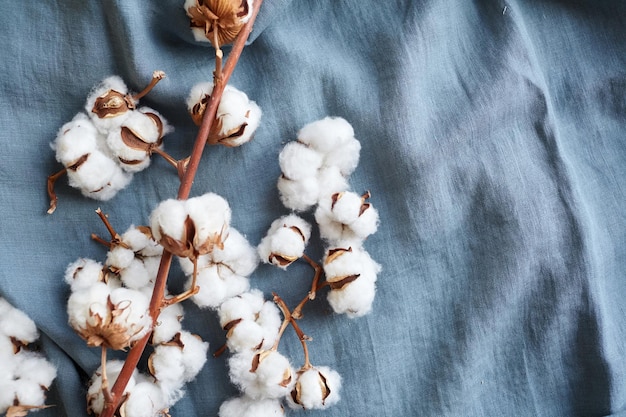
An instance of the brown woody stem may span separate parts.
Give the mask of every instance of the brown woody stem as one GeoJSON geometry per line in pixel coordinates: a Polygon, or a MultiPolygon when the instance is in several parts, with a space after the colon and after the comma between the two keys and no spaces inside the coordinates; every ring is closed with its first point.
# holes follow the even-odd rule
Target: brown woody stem
{"type": "Polygon", "coordinates": [[[98,215],[103,223],[107,229],[113,240],[119,239],[120,237],[113,227],[110,223],[106,214],[104,214],[100,208],[99,208],[95,210],[97,215],[98,215]]]}
{"type": "Polygon", "coordinates": [[[56,182],[59,178],[67,173],[67,168],[63,168],[63,169],[47,177],[47,189],[48,195],[50,199],[49,209],[47,211],[48,214],[52,214],[56,209],[58,198],[55,193],[54,188],[56,182]]]}
{"type": "Polygon", "coordinates": [[[152,152],[157,154],[162,157],[171,165],[176,168],[178,173],[179,179],[183,178],[189,158],[185,158],[181,160],[177,160],[162,149],[157,147],[155,147],[152,152]]]}
{"type": "MultiPolygon", "coordinates": [[[[196,137],[188,165],[182,178],[178,193],[177,198],[183,200],[188,198],[207,140],[210,129],[216,115],[218,105],[227,82],[234,69],[252,29],[255,19],[264,0],[256,0],[254,4],[254,9],[251,17],[241,30],[231,50],[223,70],[221,81],[216,84],[210,98],[199,130],[196,137]]],[[[140,359],[151,336],[149,331],[143,338],[136,342],[130,350],[120,373],[112,388],[112,402],[105,407],[100,417],[112,417],[124,398],[123,393],[140,359]]],[[[155,323],[163,305],[166,284],[173,257],[169,251],[164,251],[160,263],[150,304],[150,314],[155,323]]]]}
{"type": "Polygon", "coordinates": [[[306,342],[312,339],[303,333],[295,318],[282,298],[273,292],[274,301],[281,311],[284,317],[283,325],[280,330],[278,338],[272,349],[276,350],[283,333],[288,324],[291,324],[301,343],[304,355],[304,364],[301,369],[304,370],[310,369],[312,366],[310,362],[308,346],[306,342]]]}
{"type": "Polygon", "coordinates": [[[103,245],[109,249],[111,249],[113,245],[112,244],[110,241],[107,241],[94,233],[91,234],[91,239],[103,245]]]}
{"type": "Polygon", "coordinates": [[[302,259],[309,263],[315,272],[310,291],[307,295],[296,307],[293,311],[292,315],[294,319],[298,319],[302,318],[302,310],[306,304],[308,302],[315,299],[318,288],[319,283],[323,270],[321,266],[307,255],[303,253],[302,259]]]}
{"type": "Polygon", "coordinates": [[[140,92],[133,95],[132,96],[133,100],[138,100],[142,98],[150,92],[156,85],[160,81],[164,78],[165,78],[165,73],[162,71],[154,71],[150,83],[140,92]]]}
{"type": "Polygon", "coordinates": [[[101,387],[105,401],[105,404],[112,403],[113,399],[109,389],[107,371],[106,367],[107,357],[107,349],[105,345],[101,345],[101,366],[102,374],[101,387]]]}

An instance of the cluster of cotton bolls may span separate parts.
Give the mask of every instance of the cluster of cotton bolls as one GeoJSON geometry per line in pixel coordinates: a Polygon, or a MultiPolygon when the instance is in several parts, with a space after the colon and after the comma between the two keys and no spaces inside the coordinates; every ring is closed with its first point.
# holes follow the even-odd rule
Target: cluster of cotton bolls
{"type": "MultiPolygon", "coordinates": [[[[207,140],[211,144],[219,144],[230,147],[237,147],[251,140],[255,131],[259,125],[262,113],[260,107],[243,92],[230,85],[226,85],[216,112],[215,120],[211,127],[207,140]]],[[[213,82],[202,82],[193,86],[187,99],[188,110],[195,124],[200,125],[214,87],[213,82]]]]}
{"type": "Polygon", "coordinates": [[[0,363],[2,363],[2,370],[0,374],[0,415],[6,412],[12,407],[35,408],[44,406],[46,393],[56,376],[56,368],[40,354],[27,349],[28,345],[36,342],[39,336],[35,323],[24,313],[11,305],[4,298],[0,297],[0,363]]]}
{"type": "MultiPolygon", "coordinates": [[[[345,313],[350,317],[358,317],[370,312],[376,288],[376,279],[381,267],[371,259],[363,247],[365,239],[377,231],[379,220],[378,212],[368,201],[369,193],[360,195],[349,190],[347,177],[358,165],[361,147],[350,124],[344,118],[328,117],[305,125],[298,133],[297,140],[286,144],[278,156],[282,173],[277,183],[281,199],[286,207],[296,211],[304,211],[316,206],[314,215],[321,237],[326,242],[327,252],[324,262],[324,270],[330,285],[328,301],[336,313],[345,313]]],[[[280,246],[294,248],[287,238],[277,236],[273,224],[264,240],[273,241],[273,251],[281,252],[280,246]]],[[[261,257],[263,261],[276,264],[276,256],[265,257],[267,250],[263,249],[261,257]]]]}
{"type": "MultiPolygon", "coordinates": [[[[69,122],[62,126],[51,146],[55,152],[57,161],[63,165],[64,169],[51,177],[66,173],[71,187],[79,189],[84,196],[103,201],[109,200],[130,183],[133,174],[149,167],[152,153],[162,151],[163,136],[173,130],[161,114],[149,107],[137,107],[139,98],[166,75],[156,70],[150,86],[140,94],[131,95],[124,81],[119,76],[112,76],[105,79],[89,94],[85,106],[85,113],[80,112],[69,122]]],[[[51,195],[50,214],[56,209],[56,197],[51,195]]],[[[49,194],[54,185],[49,183],[49,194]]]]}
{"type": "MultiPolygon", "coordinates": [[[[87,258],[80,258],[68,266],[65,273],[65,280],[72,288],[67,307],[70,324],[90,346],[100,346],[116,350],[128,348],[152,330],[151,339],[153,352],[149,360],[149,375],[136,370],[126,390],[127,397],[121,407],[127,417],[159,416],[182,397],[184,385],[194,379],[205,363],[208,344],[182,328],[184,312],[181,304],[172,304],[163,308],[154,326],[149,311],[149,304],[163,248],[153,237],[150,228],[141,226],[131,226],[125,233],[112,239],[104,264],[87,258]]],[[[121,370],[123,362],[114,360],[105,362],[105,371],[100,367],[92,376],[87,396],[88,410],[97,416],[103,411],[105,400],[103,389],[103,376],[106,372],[106,379],[114,381],[121,370]]]]}

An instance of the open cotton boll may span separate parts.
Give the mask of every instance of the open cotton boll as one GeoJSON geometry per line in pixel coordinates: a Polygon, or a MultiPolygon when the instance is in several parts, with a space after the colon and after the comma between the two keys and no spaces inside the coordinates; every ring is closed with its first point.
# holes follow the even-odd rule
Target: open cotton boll
{"type": "Polygon", "coordinates": [[[326,118],[312,122],[306,125],[298,132],[297,137],[298,141],[303,143],[320,152],[326,154],[330,152],[354,138],[354,131],[351,125],[344,119],[340,117],[326,117],[326,118]]]}
{"type": "Polygon", "coordinates": [[[106,134],[112,129],[120,126],[130,114],[136,104],[133,99],[129,96],[127,87],[123,80],[118,76],[110,76],[101,81],[89,94],[85,106],[85,110],[92,120],[94,124],[101,133],[106,134]]]}
{"type": "Polygon", "coordinates": [[[286,397],[289,407],[296,409],[324,409],[338,402],[340,398],[341,378],[339,374],[334,370],[328,367],[314,367],[307,370],[298,372],[298,377],[295,386],[290,395],[286,397]]]}
{"type": "Polygon", "coordinates": [[[323,155],[304,144],[296,141],[292,141],[284,146],[279,155],[279,165],[283,175],[287,178],[293,180],[299,180],[305,178],[315,177],[319,168],[321,167],[323,159],[323,155]]]}
{"type": "Polygon", "coordinates": [[[327,299],[330,305],[337,314],[345,314],[350,318],[355,318],[363,316],[367,314],[371,311],[373,301],[375,297],[376,286],[375,282],[364,277],[360,277],[338,289],[332,289],[328,292],[327,299]]]}
{"type": "Polygon", "coordinates": [[[222,247],[223,241],[228,237],[228,229],[231,218],[231,210],[227,201],[219,195],[212,193],[205,193],[207,194],[185,200],[185,209],[189,217],[194,222],[195,232],[193,239],[193,247],[201,254],[207,253],[213,250],[213,247],[222,247]]]}
{"type": "Polygon", "coordinates": [[[219,411],[219,417],[279,417],[285,415],[285,411],[280,401],[276,399],[266,399],[258,400],[244,396],[240,397],[232,398],[221,404],[219,411]]]}
{"type": "Polygon", "coordinates": [[[230,226],[228,237],[224,242],[224,247],[221,249],[216,247],[210,255],[214,263],[220,263],[227,266],[236,274],[243,276],[249,276],[256,268],[259,262],[257,251],[240,232],[230,226]]]}
{"type": "Polygon", "coordinates": [[[261,351],[243,351],[232,355],[229,359],[230,377],[232,382],[239,387],[242,392],[254,399],[264,399],[268,398],[273,399],[282,398],[290,392],[294,384],[292,376],[294,372],[287,358],[278,352],[271,350],[265,350],[261,351]]]}
{"type": "Polygon", "coordinates": [[[180,396],[180,392],[185,382],[185,369],[183,361],[183,351],[181,347],[173,343],[166,345],[159,345],[155,347],[154,351],[149,359],[149,366],[150,372],[154,377],[163,391],[163,394],[175,401],[180,396]]]}
{"type": "Polygon", "coordinates": [[[121,245],[117,245],[110,250],[107,254],[105,265],[114,269],[123,269],[129,267],[132,262],[135,258],[135,252],[132,250],[121,245]]]}
{"type": "Polygon", "coordinates": [[[118,165],[108,157],[99,151],[94,151],[75,168],[69,169],[67,171],[68,180],[71,187],[79,189],[84,196],[98,200],[105,201],[110,199],[129,184],[132,178],[132,174],[124,173],[118,165]]]}
{"type": "Polygon", "coordinates": [[[184,378],[185,382],[190,382],[195,378],[205,364],[207,352],[209,347],[209,343],[202,340],[199,336],[186,331],[181,331],[181,341],[184,346],[182,359],[185,371],[184,372],[184,378]]]}
{"type": "MultiPolygon", "coordinates": [[[[199,292],[192,296],[192,301],[201,308],[216,308],[227,299],[243,293],[249,289],[249,282],[248,278],[235,274],[226,267],[214,264],[209,267],[204,268],[198,272],[196,284],[199,288],[199,292]]],[[[186,287],[190,288],[192,277],[189,276],[186,287]]]]}
{"type": "MultiPolygon", "coordinates": [[[[18,363],[15,369],[19,372],[13,377],[29,383],[40,390],[49,388],[56,377],[57,373],[57,368],[38,353],[22,350],[14,356],[18,363]]],[[[29,404],[32,405],[39,405],[37,404],[29,404]]],[[[22,403],[26,404],[30,403],[22,403]]]]}
{"type": "Polygon", "coordinates": [[[103,265],[101,263],[91,259],[85,258],[80,258],[69,264],[65,271],[64,278],[66,283],[71,286],[71,290],[74,291],[91,287],[95,283],[104,281],[103,265]]]}
{"type": "Polygon", "coordinates": [[[254,289],[226,299],[219,307],[217,311],[221,327],[224,328],[230,323],[237,320],[254,320],[256,315],[262,308],[265,302],[263,294],[260,290],[254,289]]]}
{"type": "Polygon", "coordinates": [[[355,170],[359,162],[361,146],[360,142],[354,138],[350,138],[344,143],[325,154],[323,164],[326,166],[333,166],[339,169],[339,170],[343,176],[348,176],[355,170]]]}
{"type": "Polygon", "coordinates": [[[110,302],[114,307],[114,312],[112,322],[119,327],[125,327],[129,345],[133,342],[142,338],[152,327],[152,318],[149,313],[149,306],[150,300],[143,292],[123,287],[111,291],[110,298],[110,302]]]}
{"type": "Polygon", "coordinates": [[[376,281],[377,275],[381,270],[381,266],[375,262],[367,252],[361,248],[336,248],[328,250],[324,258],[323,268],[328,282],[336,282],[348,276],[355,275],[359,275],[359,277],[366,277],[367,280],[376,281]]]}
{"type": "Polygon", "coordinates": [[[301,212],[309,209],[317,203],[320,195],[320,184],[317,177],[308,177],[297,180],[292,180],[282,175],[278,179],[277,186],[279,193],[279,198],[284,206],[292,210],[301,212]]]}
{"type": "Polygon", "coordinates": [[[130,247],[133,251],[138,253],[142,256],[157,256],[162,254],[163,248],[152,238],[152,234],[150,230],[144,226],[132,226],[121,236],[123,242],[130,247]]]}
{"type": "Polygon", "coordinates": [[[216,142],[227,146],[234,147],[239,146],[251,140],[254,133],[259,125],[262,113],[261,108],[253,101],[249,100],[248,96],[243,92],[228,84],[224,90],[216,115],[217,123],[219,129],[216,142]]]}
{"type": "Polygon", "coordinates": [[[184,316],[183,306],[179,303],[171,304],[163,309],[162,310],[153,329],[152,338],[152,343],[157,344],[165,343],[171,341],[177,333],[178,333],[182,330],[182,326],[181,322],[184,316]]]}
{"type": "Polygon", "coordinates": [[[270,263],[284,269],[293,262],[303,256],[304,250],[310,237],[311,229],[310,225],[300,217],[294,214],[281,217],[271,224],[267,234],[262,240],[258,246],[258,253],[264,263],[270,263]]]}
{"type": "Polygon", "coordinates": [[[341,173],[338,167],[334,166],[323,166],[318,172],[319,193],[316,200],[316,204],[320,200],[335,193],[342,192],[349,189],[349,185],[347,179],[341,173]]]}
{"type": "Polygon", "coordinates": [[[156,270],[146,268],[145,259],[142,259],[134,257],[129,265],[118,272],[120,279],[127,288],[138,290],[145,287],[152,287],[156,276],[156,270]]]}
{"type": "Polygon", "coordinates": [[[231,328],[227,331],[227,346],[231,352],[239,352],[245,350],[251,350],[260,349],[264,347],[269,347],[264,342],[264,330],[261,325],[252,320],[243,320],[238,322],[231,328]]]}
{"type": "Polygon", "coordinates": [[[334,246],[341,245],[359,246],[368,236],[376,232],[378,225],[379,219],[377,210],[369,203],[365,202],[369,195],[360,196],[352,192],[342,192],[333,194],[321,200],[315,213],[315,217],[320,229],[320,236],[334,246]]]}
{"type": "Polygon", "coordinates": [[[67,303],[67,312],[70,326],[79,333],[85,331],[90,324],[92,313],[100,314],[102,316],[107,315],[107,304],[111,289],[103,282],[97,282],[87,287],[75,289],[71,294],[67,303]]]}
{"type": "Polygon", "coordinates": [[[165,237],[177,240],[182,240],[185,236],[185,220],[187,217],[187,213],[184,202],[176,199],[168,199],[160,203],[152,212],[150,218],[150,223],[152,234],[158,243],[165,237]]]}
{"type": "Polygon", "coordinates": [[[22,311],[10,305],[7,301],[0,297],[0,302],[1,302],[9,307],[2,310],[4,310],[0,316],[0,338],[3,335],[16,339],[23,344],[31,343],[37,340],[39,336],[39,334],[36,326],[32,319],[22,311]]]}
{"type": "MultiPolygon", "coordinates": [[[[89,381],[87,395],[87,412],[91,414],[100,415],[104,408],[105,401],[102,389],[102,366],[100,366],[94,373],[89,381]]],[[[120,360],[110,360],[106,362],[106,368],[107,378],[110,383],[115,381],[120,373],[123,366],[124,362],[120,360]]],[[[138,375],[138,371],[135,369],[132,374],[125,389],[124,390],[123,395],[128,394],[135,386],[138,375]]]]}
{"type": "Polygon", "coordinates": [[[128,397],[122,404],[120,408],[121,415],[129,417],[160,417],[165,415],[170,404],[167,400],[167,396],[164,394],[162,389],[156,384],[149,381],[142,381],[133,386],[128,397]]]}
{"type": "Polygon", "coordinates": [[[64,124],[58,132],[55,141],[50,144],[56,155],[56,160],[66,167],[74,165],[80,158],[94,151],[98,150],[97,139],[99,133],[89,118],[82,113],[78,113],[70,122],[64,124]]]}
{"type": "MultiPolygon", "coordinates": [[[[203,104],[205,107],[207,102],[211,94],[213,89],[213,82],[201,82],[194,85],[191,89],[186,101],[187,108],[190,114],[197,114],[201,117],[197,120],[201,122],[202,114],[204,110],[203,104]]],[[[187,8],[187,3],[195,4],[195,0],[187,0],[185,3],[185,8],[187,8]]]]}

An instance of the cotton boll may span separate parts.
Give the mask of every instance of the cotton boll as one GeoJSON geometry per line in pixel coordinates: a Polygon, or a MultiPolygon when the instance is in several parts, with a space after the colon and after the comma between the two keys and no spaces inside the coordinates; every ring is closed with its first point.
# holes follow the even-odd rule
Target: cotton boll
{"type": "Polygon", "coordinates": [[[193,221],[195,228],[195,233],[193,241],[194,248],[201,254],[207,253],[213,250],[213,246],[221,247],[228,234],[228,228],[231,217],[231,210],[226,200],[217,194],[211,193],[207,193],[201,196],[188,199],[185,203],[185,208],[189,217],[193,221]]]}
{"type": "Polygon", "coordinates": [[[110,295],[110,302],[115,306],[117,311],[112,320],[113,323],[126,329],[126,334],[129,338],[129,344],[142,338],[152,328],[152,319],[149,313],[149,306],[150,300],[143,292],[126,288],[119,288],[112,291],[110,295]]]}
{"type": "Polygon", "coordinates": [[[264,342],[262,348],[267,349],[273,346],[278,336],[279,329],[282,323],[282,319],[278,307],[272,301],[265,301],[255,321],[262,327],[264,334],[264,342]]]}
{"type": "Polygon", "coordinates": [[[105,264],[110,267],[114,269],[123,269],[129,267],[132,262],[135,258],[135,254],[132,250],[121,245],[117,245],[108,252],[105,264]]]}
{"type": "Polygon", "coordinates": [[[185,371],[184,372],[184,378],[185,382],[190,382],[195,378],[205,364],[209,343],[204,341],[198,336],[186,331],[181,331],[181,340],[184,346],[182,359],[185,371]]]}
{"type": "Polygon", "coordinates": [[[31,343],[38,339],[39,335],[35,323],[22,311],[12,306],[4,299],[0,298],[7,306],[0,316],[0,337],[6,336],[17,339],[19,341],[24,344],[31,343]]]}
{"type": "Polygon", "coordinates": [[[129,265],[125,268],[119,271],[120,278],[124,285],[128,288],[137,290],[147,286],[152,287],[156,275],[147,269],[143,260],[139,258],[134,257],[129,265]]]}
{"type": "Polygon", "coordinates": [[[307,370],[298,372],[298,377],[295,386],[290,395],[286,397],[290,408],[316,409],[324,409],[338,402],[340,398],[339,392],[341,387],[341,376],[334,370],[327,367],[315,367],[307,370]]]}
{"type": "MultiPolygon", "coordinates": [[[[22,350],[14,357],[17,362],[16,370],[18,371],[20,379],[29,383],[40,390],[49,388],[56,377],[57,372],[56,367],[46,360],[46,359],[38,353],[22,350]]],[[[24,404],[34,405],[35,404],[23,403],[24,404]]]]}
{"type": "MultiPolygon", "coordinates": [[[[189,113],[193,115],[195,123],[199,125],[202,119],[202,114],[203,114],[208,100],[213,90],[213,82],[201,82],[194,85],[191,89],[186,101],[186,103],[189,113]]],[[[185,5],[185,9],[187,9],[187,2],[195,6],[195,0],[186,0],[185,5]]],[[[202,35],[204,38],[204,33],[202,35]]]]}
{"type": "Polygon", "coordinates": [[[229,358],[230,377],[232,382],[236,385],[248,396],[254,399],[275,399],[283,397],[289,393],[294,384],[292,376],[294,373],[289,363],[288,359],[276,351],[268,350],[253,352],[245,351],[235,354],[229,358]]]}
{"type": "Polygon", "coordinates": [[[377,231],[378,223],[378,211],[369,203],[365,202],[368,195],[360,196],[352,192],[344,192],[340,193],[336,193],[321,200],[315,213],[315,217],[320,229],[320,236],[332,245],[345,245],[358,246],[371,234],[377,231]]]}
{"type": "Polygon", "coordinates": [[[329,282],[336,282],[350,275],[359,275],[359,277],[366,277],[367,280],[376,281],[377,275],[381,269],[380,265],[375,262],[365,250],[358,248],[337,248],[328,250],[324,258],[323,266],[326,277],[329,282]]]}
{"type": "Polygon", "coordinates": [[[267,399],[257,400],[245,396],[241,397],[233,398],[222,403],[219,410],[219,417],[277,417],[285,415],[285,411],[280,401],[275,399],[267,399]]]}
{"type": "Polygon", "coordinates": [[[155,378],[164,393],[167,397],[175,400],[179,395],[185,381],[185,369],[183,361],[183,349],[178,345],[173,343],[168,345],[157,345],[149,360],[149,366],[150,372],[155,378]]]}
{"type": "Polygon", "coordinates": [[[26,380],[18,379],[13,382],[13,388],[15,391],[15,398],[20,405],[42,406],[45,401],[45,391],[41,387],[26,380]]]}
{"type": "Polygon", "coordinates": [[[376,286],[374,281],[359,277],[355,280],[339,289],[333,289],[328,293],[327,298],[329,304],[337,314],[345,314],[350,318],[356,318],[367,314],[371,311],[373,301],[375,297],[376,286]]]}
{"type": "Polygon", "coordinates": [[[223,329],[231,322],[237,320],[254,320],[256,315],[262,308],[265,300],[261,291],[256,289],[254,289],[226,299],[217,310],[220,323],[223,329]]]}
{"type": "Polygon", "coordinates": [[[326,154],[354,138],[354,131],[351,125],[345,119],[338,117],[328,117],[305,125],[298,133],[297,137],[299,141],[322,153],[326,154]]]}
{"type": "Polygon", "coordinates": [[[279,197],[284,206],[295,211],[305,211],[309,209],[317,203],[320,193],[320,185],[317,177],[309,177],[298,180],[293,180],[289,179],[283,175],[278,178],[277,185],[279,193],[279,197]]]}
{"type": "Polygon", "coordinates": [[[148,381],[143,381],[136,384],[132,389],[129,396],[123,403],[120,408],[122,415],[130,417],[159,417],[163,416],[169,406],[163,391],[158,385],[148,381]]]}
{"type": "Polygon", "coordinates": [[[238,146],[250,140],[255,130],[259,123],[261,115],[261,110],[254,102],[249,100],[248,96],[243,92],[228,84],[224,90],[216,114],[216,126],[218,130],[211,132],[214,138],[209,137],[210,143],[219,143],[228,146],[238,146]]]}
{"type": "Polygon", "coordinates": [[[103,316],[107,315],[107,303],[110,292],[110,288],[103,282],[97,282],[90,286],[74,290],[70,296],[67,303],[67,311],[70,326],[75,330],[80,333],[86,330],[89,325],[92,313],[94,312],[103,316]]]}
{"type": "Polygon", "coordinates": [[[323,159],[323,155],[304,144],[296,141],[292,141],[284,146],[279,155],[279,164],[283,175],[287,178],[293,180],[300,180],[304,178],[308,178],[315,177],[319,168],[321,167],[323,159]]]}
{"type": "Polygon", "coordinates": [[[258,252],[263,262],[273,264],[284,269],[294,261],[303,256],[304,250],[310,236],[311,228],[309,224],[301,218],[292,214],[280,218],[274,221],[267,233],[258,246],[258,252]]]}
{"type": "Polygon", "coordinates": [[[132,174],[124,173],[115,162],[102,153],[96,150],[90,153],[87,158],[83,161],[75,168],[67,170],[68,181],[71,187],[80,189],[84,196],[98,200],[106,201],[112,198],[117,192],[126,187],[132,178],[132,174]]]}
{"type": "Polygon", "coordinates": [[[242,320],[232,327],[227,334],[227,346],[231,352],[240,352],[246,350],[253,350],[262,348],[264,344],[264,330],[257,322],[250,320],[242,320]]]}
{"type": "MultiPolygon", "coordinates": [[[[216,308],[228,298],[241,294],[249,289],[249,282],[247,278],[233,273],[228,268],[214,264],[208,268],[204,268],[198,272],[196,285],[199,287],[198,293],[192,296],[192,301],[201,308],[216,308]]],[[[187,288],[191,286],[192,277],[188,277],[187,288]]]]}
{"type": "Polygon", "coordinates": [[[323,166],[318,172],[319,192],[316,201],[316,203],[324,198],[336,193],[345,191],[349,189],[349,185],[346,178],[341,173],[338,167],[334,166],[323,166]]]}
{"type": "MultiPolygon", "coordinates": [[[[91,414],[100,415],[104,408],[105,401],[102,389],[102,366],[100,366],[92,376],[88,384],[87,401],[87,412],[91,414]]],[[[119,375],[124,364],[124,362],[120,360],[111,360],[106,362],[106,368],[107,378],[110,384],[114,383],[119,375]]],[[[133,389],[136,384],[136,380],[138,376],[138,371],[135,369],[132,374],[124,391],[123,395],[127,394],[133,389]]]]}
{"type": "Polygon", "coordinates": [[[58,132],[55,140],[51,145],[52,149],[56,151],[56,160],[66,167],[74,165],[80,158],[93,152],[98,150],[97,137],[99,133],[91,121],[85,114],[79,113],[69,122],[63,125],[58,132]]]}
{"type": "Polygon", "coordinates": [[[185,220],[187,217],[187,213],[184,202],[176,199],[169,199],[160,203],[152,212],[150,218],[150,223],[152,234],[158,243],[164,238],[177,240],[179,241],[185,237],[185,220]]]}
{"type": "Polygon", "coordinates": [[[123,242],[131,248],[135,252],[146,257],[161,255],[163,248],[152,238],[152,234],[150,230],[144,226],[137,227],[132,225],[121,237],[123,242]]]}
{"type": "Polygon", "coordinates": [[[178,302],[177,304],[172,304],[163,309],[162,310],[153,329],[152,338],[152,342],[155,344],[159,344],[171,341],[177,333],[179,333],[182,329],[181,322],[184,316],[183,306],[178,302]]]}
{"type": "Polygon", "coordinates": [[[85,111],[91,118],[94,124],[101,133],[106,134],[112,129],[120,126],[130,114],[135,107],[135,102],[128,94],[128,90],[123,80],[117,76],[112,76],[105,79],[92,90],[88,96],[85,106],[85,111]]]}
{"type": "Polygon", "coordinates": [[[358,165],[361,147],[360,142],[354,138],[350,138],[344,143],[335,148],[331,151],[325,154],[323,164],[328,167],[332,166],[337,168],[343,176],[348,176],[355,170],[358,165]]]}
{"type": "Polygon", "coordinates": [[[258,256],[256,250],[240,232],[231,227],[229,230],[228,238],[224,241],[224,245],[223,249],[217,248],[211,253],[212,262],[216,263],[220,263],[225,265],[232,270],[235,274],[243,276],[249,276],[256,268],[259,262],[258,256]]]}

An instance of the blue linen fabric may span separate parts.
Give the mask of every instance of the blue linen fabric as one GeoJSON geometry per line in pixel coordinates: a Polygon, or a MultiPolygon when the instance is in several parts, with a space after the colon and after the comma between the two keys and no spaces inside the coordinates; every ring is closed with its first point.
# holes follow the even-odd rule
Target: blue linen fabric
{"type": "MultiPolygon", "coordinates": [[[[305,124],[329,115],[348,119],[362,145],[361,162],[349,182],[355,192],[370,191],[381,218],[380,230],[365,242],[366,250],[383,266],[372,313],[356,320],[333,314],[323,296],[306,307],[301,326],[314,339],[309,344],[313,363],[336,368],[343,377],[342,401],[325,411],[301,411],[302,416],[626,416],[626,214],[626,6],[620,1],[464,1],[442,0],[386,1],[337,1],[265,0],[253,33],[230,82],[259,104],[265,113],[254,140],[239,148],[212,147],[205,150],[191,195],[213,191],[227,198],[233,210],[233,225],[257,245],[274,219],[289,212],[277,199],[278,152],[305,124]]],[[[88,200],[62,180],[56,185],[60,203],[54,215],[47,215],[46,177],[60,168],[49,146],[59,128],[81,110],[89,90],[107,75],[119,74],[133,90],[140,90],[157,68],[169,75],[141,102],[160,111],[177,130],[165,138],[165,148],[176,157],[188,156],[197,132],[183,103],[192,84],[210,79],[214,64],[211,47],[194,41],[180,0],[140,1],[133,0],[6,2],[0,21],[5,35],[0,47],[0,232],[0,294],[33,318],[41,332],[40,348],[59,369],[47,401],[55,407],[38,412],[40,416],[84,416],[86,381],[99,364],[99,350],[90,348],[68,327],[65,303],[70,292],[62,277],[67,264],[82,256],[104,261],[105,249],[90,239],[90,233],[107,234],[93,210],[100,206],[120,232],[133,224],[144,224],[158,201],[175,196],[179,183],[175,170],[156,156],[148,169],[135,176],[131,184],[108,203],[88,200]]],[[[215,416],[222,401],[238,394],[227,378],[226,357],[211,358],[170,413],[175,416],[215,416]]],[[[267,295],[276,290],[291,306],[301,299],[310,283],[311,269],[298,263],[284,272],[263,264],[250,281],[267,295]]],[[[225,340],[214,313],[185,302],[185,328],[198,333],[216,350],[225,340]]],[[[297,338],[289,330],[280,346],[297,367],[303,358],[297,338]]],[[[324,248],[316,235],[308,252],[319,260],[324,248]]],[[[181,289],[183,279],[174,267],[169,288],[181,289]]]]}

